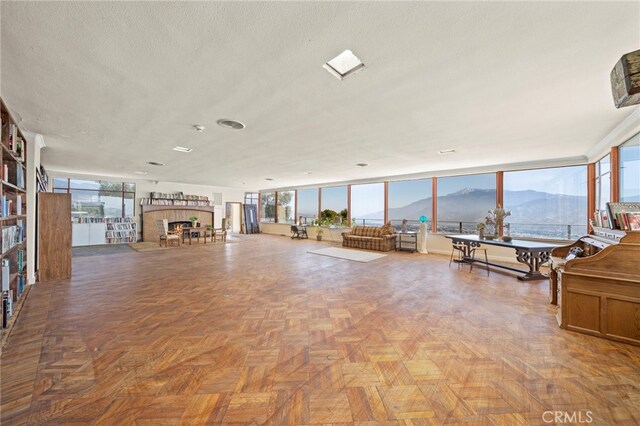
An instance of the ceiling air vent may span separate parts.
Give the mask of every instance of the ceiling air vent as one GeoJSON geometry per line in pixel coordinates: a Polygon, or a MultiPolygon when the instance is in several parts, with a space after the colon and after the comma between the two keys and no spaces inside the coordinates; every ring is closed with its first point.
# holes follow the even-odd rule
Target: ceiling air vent
{"type": "Polygon", "coordinates": [[[221,119],[217,121],[217,124],[222,127],[237,130],[241,130],[245,128],[245,125],[242,123],[237,121],[226,119],[221,119]]]}

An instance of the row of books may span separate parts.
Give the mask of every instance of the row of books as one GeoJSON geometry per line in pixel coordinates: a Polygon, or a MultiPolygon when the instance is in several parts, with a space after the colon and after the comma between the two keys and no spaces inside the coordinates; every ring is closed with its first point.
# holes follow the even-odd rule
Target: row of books
{"type": "Polygon", "coordinates": [[[116,234],[109,236],[108,234],[107,239],[107,243],[110,244],[115,243],[119,243],[136,242],[136,235],[115,235],[116,234]]]}
{"type": "Polygon", "coordinates": [[[150,198],[155,199],[161,199],[180,200],[203,201],[208,201],[208,196],[190,195],[185,195],[181,192],[175,193],[170,193],[150,192],[150,198]]]}
{"type": "MultiPolygon", "coordinates": [[[[13,313],[13,308],[14,292],[11,288],[7,290],[2,292],[2,328],[6,328],[13,313]]],[[[16,296],[17,294],[16,301],[24,292],[26,281],[24,274],[19,274],[17,278],[17,285],[16,289],[17,291],[16,296]]]]}
{"type": "Polygon", "coordinates": [[[2,293],[2,328],[6,328],[11,317],[13,313],[13,290],[9,290],[2,293]]]}
{"type": "Polygon", "coordinates": [[[593,226],[604,228],[615,229],[626,231],[640,231],[640,211],[636,212],[627,212],[623,211],[619,212],[608,212],[604,210],[596,210],[594,216],[593,226]]]}
{"type": "Polygon", "coordinates": [[[142,198],[140,202],[141,205],[164,205],[187,206],[213,206],[213,202],[206,200],[182,200],[162,199],[146,198],[142,198]]]}
{"type": "Polygon", "coordinates": [[[48,187],[48,181],[49,179],[47,174],[43,166],[41,164],[40,167],[36,169],[38,192],[46,192],[48,187]]]}
{"type": "Polygon", "coordinates": [[[9,163],[4,163],[1,169],[1,179],[6,182],[11,183],[20,188],[24,189],[25,186],[24,171],[23,167],[19,166],[16,167],[16,175],[15,184],[9,176],[9,163]]]}
{"type": "Polygon", "coordinates": [[[8,291],[10,288],[10,260],[8,259],[2,259],[2,291],[8,291]]]}
{"type": "Polygon", "coordinates": [[[130,217],[124,217],[126,218],[118,217],[76,217],[72,219],[72,223],[135,223],[134,218],[130,217]]]}
{"type": "Polygon", "coordinates": [[[4,217],[9,216],[14,214],[18,215],[22,215],[22,196],[20,195],[17,196],[15,201],[8,199],[6,195],[3,195],[1,199],[0,206],[0,217],[4,217]]]}
{"type": "Polygon", "coordinates": [[[8,226],[2,228],[2,253],[5,253],[16,245],[20,243],[24,240],[24,228],[21,220],[18,220],[16,225],[8,226]]]}
{"type": "Polygon", "coordinates": [[[8,145],[9,149],[16,158],[20,161],[24,162],[24,156],[25,152],[24,148],[25,146],[24,141],[20,135],[19,136],[18,127],[14,124],[12,122],[9,126],[9,130],[8,145]]]}
{"type": "Polygon", "coordinates": [[[136,223],[109,223],[105,226],[107,230],[126,231],[135,231],[136,229],[136,223]]]}
{"type": "Polygon", "coordinates": [[[111,231],[106,231],[105,235],[107,239],[110,238],[119,238],[132,236],[136,236],[138,234],[133,230],[109,230],[111,231]]]}

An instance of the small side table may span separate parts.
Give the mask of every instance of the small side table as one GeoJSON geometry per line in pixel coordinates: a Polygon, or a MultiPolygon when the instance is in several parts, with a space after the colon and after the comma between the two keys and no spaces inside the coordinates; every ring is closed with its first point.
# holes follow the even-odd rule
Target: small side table
{"type": "Polygon", "coordinates": [[[414,252],[417,251],[417,232],[399,232],[395,234],[396,236],[396,246],[395,250],[398,251],[402,251],[402,250],[414,252]]]}

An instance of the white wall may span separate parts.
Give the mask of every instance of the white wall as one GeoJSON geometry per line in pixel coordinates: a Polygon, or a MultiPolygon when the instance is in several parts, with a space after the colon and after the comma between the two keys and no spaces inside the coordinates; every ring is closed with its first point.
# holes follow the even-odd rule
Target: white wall
{"type": "MultiPolygon", "coordinates": [[[[427,242],[427,249],[429,253],[437,254],[450,255],[452,247],[451,240],[446,238],[445,235],[428,233],[427,242]]],[[[517,263],[514,249],[495,246],[485,244],[481,248],[486,248],[489,259],[499,262],[504,262],[517,263]]],[[[291,224],[260,223],[260,229],[264,234],[279,235],[289,237],[291,236],[290,229],[291,224]]],[[[323,232],[323,241],[330,242],[341,242],[340,233],[348,229],[337,229],[323,232]]],[[[316,227],[307,227],[308,234],[310,239],[316,239],[316,227]]],[[[525,269],[526,265],[520,265],[525,269]]]]}
{"type": "Polygon", "coordinates": [[[27,140],[27,154],[26,188],[27,218],[26,222],[27,244],[27,284],[35,284],[35,270],[36,230],[36,198],[37,194],[36,171],[40,166],[41,148],[44,147],[44,139],[42,135],[22,132],[27,140]]]}
{"type": "Polygon", "coordinates": [[[132,182],[136,184],[136,194],[134,215],[136,219],[139,238],[141,233],[140,220],[140,215],[141,211],[140,202],[140,198],[148,198],[151,192],[173,193],[177,192],[181,192],[186,195],[192,195],[207,196],[209,200],[213,200],[213,193],[222,193],[222,206],[216,206],[215,213],[215,226],[220,228],[224,212],[224,206],[226,202],[244,202],[244,196],[245,192],[258,192],[247,189],[242,189],[212,186],[206,185],[198,185],[169,182],[158,182],[145,179],[135,179],[123,177],[100,176],[96,175],[78,174],[48,170],[48,172],[51,182],[54,177],[91,180],[120,181],[132,182]]]}

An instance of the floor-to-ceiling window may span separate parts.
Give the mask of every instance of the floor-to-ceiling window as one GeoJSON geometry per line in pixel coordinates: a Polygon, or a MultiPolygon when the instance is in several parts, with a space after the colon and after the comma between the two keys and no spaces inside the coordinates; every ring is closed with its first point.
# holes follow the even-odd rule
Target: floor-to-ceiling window
{"type": "Polygon", "coordinates": [[[256,206],[257,208],[258,204],[259,194],[255,192],[246,192],[244,198],[244,204],[251,204],[256,206]]]}
{"type": "Polygon", "coordinates": [[[437,178],[437,232],[453,233],[451,232],[476,233],[476,223],[483,222],[489,210],[496,207],[496,177],[495,173],[437,178]]]}
{"type": "Polygon", "coordinates": [[[277,211],[277,223],[288,223],[293,224],[296,222],[295,213],[295,191],[278,191],[277,204],[278,202],[277,211]]]}
{"type": "Polygon", "coordinates": [[[640,202],[640,132],[619,147],[620,179],[619,178],[620,196],[619,198],[621,202],[640,202]]]}
{"type": "Polygon", "coordinates": [[[400,229],[404,219],[408,220],[408,230],[417,232],[420,216],[426,216],[430,228],[432,217],[432,179],[422,179],[388,182],[388,217],[396,229],[400,229]]]}
{"type": "Polygon", "coordinates": [[[611,157],[609,153],[595,164],[595,203],[596,209],[602,210],[606,209],[606,203],[611,201],[611,157]]]}
{"type": "Polygon", "coordinates": [[[371,184],[351,185],[351,214],[352,222],[357,225],[380,226],[384,225],[384,183],[375,183],[371,184]]]}
{"type": "Polygon", "coordinates": [[[574,239],[587,233],[586,223],[587,213],[587,179],[586,166],[564,167],[508,172],[504,172],[504,208],[511,211],[511,216],[507,217],[505,222],[510,224],[511,236],[568,239],[574,239]]]}
{"type": "Polygon", "coordinates": [[[53,192],[60,193],[70,193],[72,196],[72,216],[75,218],[94,218],[117,217],[123,218],[134,216],[135,184],[126,182],[99,181],[62,178],[53,178],[53,192]]]}
{"type": "Polygon", "coordinates": [[[127,182],[99,181],[64,178],[53,178],[53,193],[71,193],[71,208],[73,227],[72,242],[74,246],[79,246],[116,243],[135,242],[137,238],[136,224],[134,219],[135,209],[135,184],[127,182]]]}
{"type": "Polygon", "coordinates": [[[327,220],[332,219],[334,223],[338,224],[342,223],[346,224],[348,201],[348,192],[346,186],[339,186],[335,187],[330,187],[322,188],[321,195],[321,219],[327,220]]]}
{"type": "Polygon", "coordinates": [[[263,222],[271,223],[275,222],[275,192],[266,192],[264,193],[260,193],[260,221],[263,222]]]}
{"type": "Polygon", "coordinates": [[[298,219],[304,224],[310,224],[317,219],[318,213],[318,188],[313,188],[311,189],[302,189],[297,191],[297,211],[298,219]]]}

